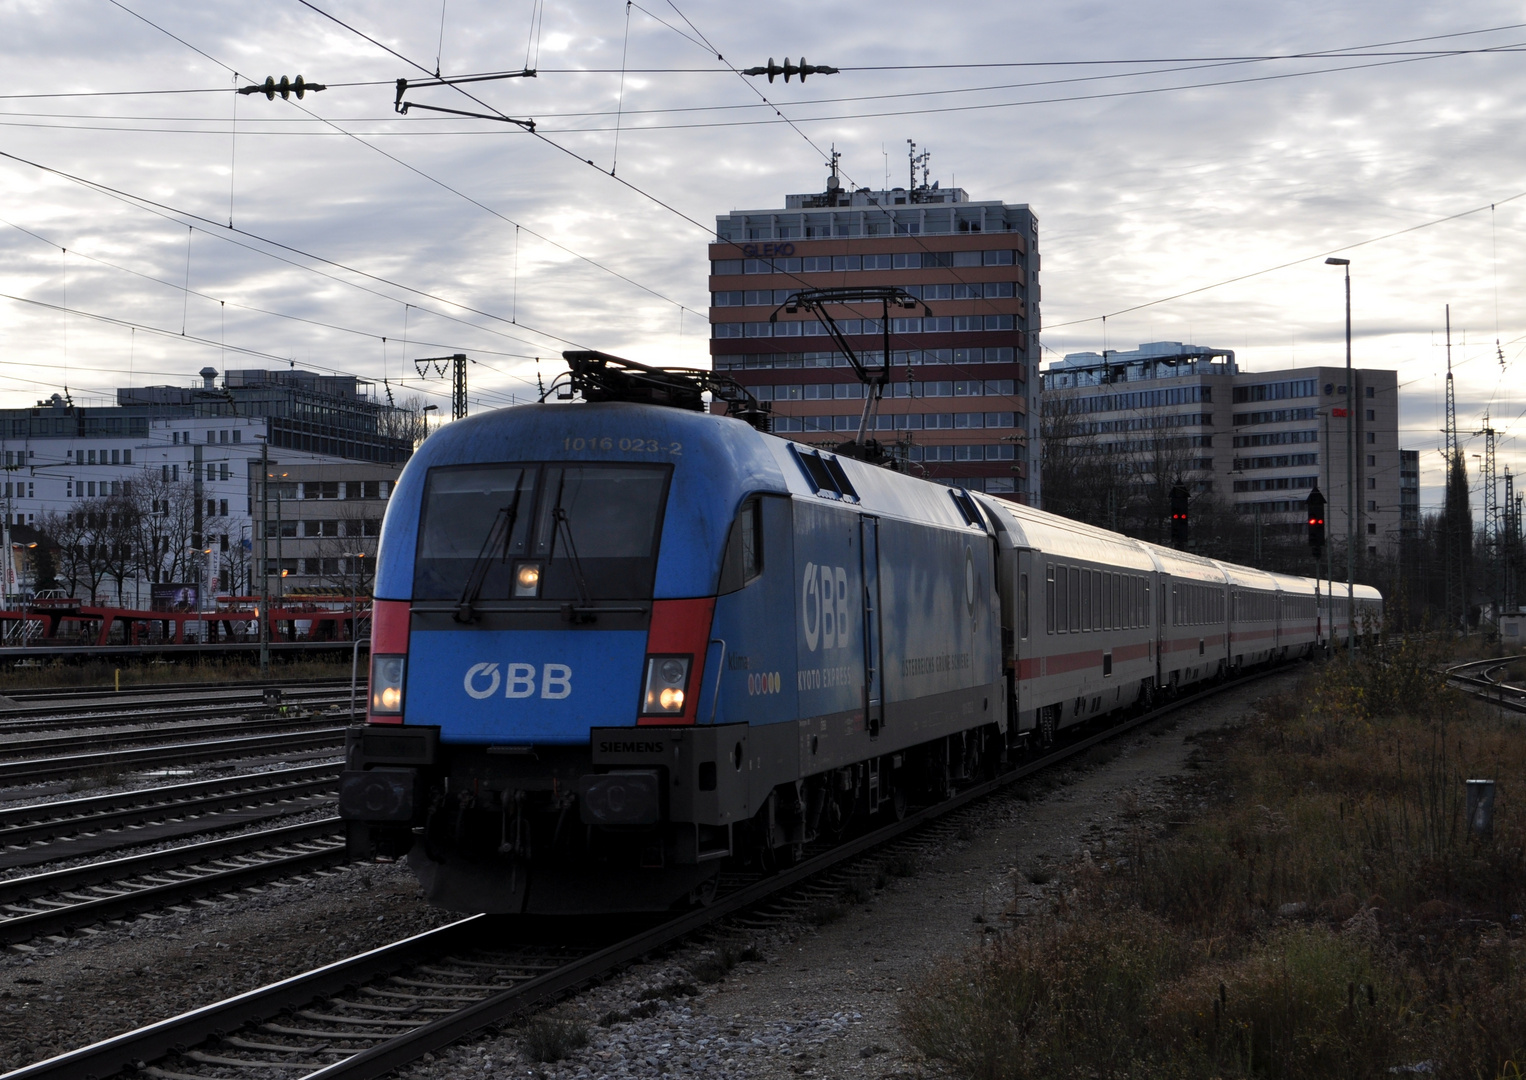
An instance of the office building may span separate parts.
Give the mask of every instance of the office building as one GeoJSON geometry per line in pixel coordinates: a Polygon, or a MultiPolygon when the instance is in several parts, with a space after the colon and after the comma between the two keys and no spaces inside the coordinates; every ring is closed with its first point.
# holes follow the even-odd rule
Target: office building
{"type": "MultiPolygon", "coordinates": [[[[718,215],[716,240],[709,245],[713,365],[772,405],[776,433],[827,447],[853,438],[860,427],[865,389],[814,314],[782,310],[789,297],[800,290],[884,286],[902,287],[918,302],[914,308],[890,308],[891,377],[870,436],[887,446],[914,475],[1029,502],[1037,500],[1036,437],[1037,338],[1040,327],[1037,219],[1027,205],[973,200],[962,189],[915,183],[905,188],[847,190],[842,187],[835,164],[824,192],[786,195],[783,207],[718,215]]],[[[865,366],[881,367],[885,350],[881,304],[834,304],[827,309],[865,366]]]]}
{"type": "Polygon", "coordinates": [[[1258,517],[1264,534],[1301,534],[1306,527],[1306,499],[1316,483],[1327,499],[1326,526],[1332,542],[1343,543],[1348,531],[1347,424],[1352,425],[1355,532],[1360,554],[1396,557],[1404,525],[1418,526],[1418,466],[1413,453],[1399,448],[1396,371],[1354,368],[1349,388],[1344,364],[1249,373],[1238,367],[1232,350],[1154,341],[1130,351],[1072,353],[1043,372],[1042,404],[1052,428],[1095,453],[1127,461],[1133,474],[1144,477],[1161,467],[1180,475],[1194,493],[1211,493],[1246,517],[1258,517]]]}
{"type": "MultiPolygon", "coordinates": [[[[272,530],[284,509],[299,532],[294,552],[270,552],[271,575],[285,571],[291,588],[342,584],[344,551],[328,552],[321,540],[348,541],[347,514],[308,512],[304,499],[383,500],[414,446],[408,413],[371,399],[366,384],[352,376],[325,376],[303,371],[228,371],[218,386],[216,370],[206,368],[199,386],[160,386],[119,389],[116,405],[77,405],[59,394],[30,408],[0,409],[0,456],[5,468],[0,510],[7,524],[43,529],[60,548],[59,575],[76,596],[147,607],[151,585],[178,581],[197,585],[203,597],[219,592],[259,593],[256,547],[261,520],[258,479],[262,460],[304,476],[288,494],[271,499],[272,530]],[[314,518],[313,544],[304,544],[307,517],[314,518]]],[[[376,544],[365,523],[381,518],[380,507],[359,516],[355,540],[376,544]]]]}

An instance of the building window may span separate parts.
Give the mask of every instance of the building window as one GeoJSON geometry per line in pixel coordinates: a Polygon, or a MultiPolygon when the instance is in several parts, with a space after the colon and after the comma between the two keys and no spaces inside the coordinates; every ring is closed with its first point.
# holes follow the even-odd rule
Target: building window
{"type": "Polygon", "coordinates": [[[1369,535],[1376,535],[1377,531],[1377,525],[1374,523],[1368,523],[1367,530],[1369,535]]]}
{"type": "Polygon", "coordinates": [[[1366,432],[1366,442],[1369,444],[1375,444],[1376,441],[1375,432],[1366,432]]]}
{"type": "Polygon", "coordinates": [[[1367,422],[1375,422],[1375,409],[1367,409],[1365,412],[1367,422]]]}
{"type": "Polygon", "coordinates": [[[1374,490],[1376,487],[1376,478],[1372,477],[1368,477],[1367,486],[1369,490],[1374,490]]]}
{"type": "Polygon", "coordinates": [[[1370,399],[1375,398],[1375,388],[1371,386],[1367,386],[1365,389],[1365,396],[1370,399]]]}
{"type": "Polygon", "coordinates": [[[1375,455],[1369,454],[1367,457],[1367,465],[1370,467],[1375,467],[1375,455]]]}

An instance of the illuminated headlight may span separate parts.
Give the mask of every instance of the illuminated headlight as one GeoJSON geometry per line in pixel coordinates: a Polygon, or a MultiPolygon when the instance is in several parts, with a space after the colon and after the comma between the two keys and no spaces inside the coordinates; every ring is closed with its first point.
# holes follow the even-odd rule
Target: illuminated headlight
{"type": "Polygon", "coordinates": [[[533,598],[539,595],[539,590],[541,582],[541,567],[539,563],[521,563],[516,570],[513,587],[513,597],[518,598],[533,598]]]}
{"type": "Polygon", "coordinates": [[[402,655],[377,655],[372,658],[370,686],[371,690],[370,710],[373,715],[401,715],[403,702],[403,685],[406,657],[402,655]]]}
{"type": "Polygon", "coordinates": [[[691,664],[691,656],[648,656],[647,663],[642,715],[677,715],[683,713],[688,676],[691,664]]]}

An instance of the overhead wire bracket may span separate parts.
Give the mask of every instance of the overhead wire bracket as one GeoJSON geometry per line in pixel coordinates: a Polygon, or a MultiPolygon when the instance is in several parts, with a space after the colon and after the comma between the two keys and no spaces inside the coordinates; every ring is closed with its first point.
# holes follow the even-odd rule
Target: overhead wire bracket
{"type": "Polygon", "coordinates": [[[446,77],[437,77],[414,80],[400,78],[396,80],[395,112],[406,116],[412,108],[464,117],[491,120],[513,124],[531,132],[535,132],[536,124],[533,119],[518,119],[499,114],[456,109],[403,100],[408,90],[439,86],[454,86],[472,83],[515,78],[537,77],[536,69],[526,68],[520,71],[446,77]]]}
{"type": "Polygon", "coordinates": [[[929,317],[932,313],[930,307],[902,287],[875,286],[800,290],[790,295],[770,316],[769,323],[776,323],[781,311],[794,315],[803,309],[814,314],[838,349],[842,352],[865,388],[865,403],[855,438],[836,447],[838,453],[877,463],[885,459],[885,450],[878,440],[869,437],[885,387],[891,382],[890,307],[915,310],[919,305],[929,317]],[[883,356],[879,370],[870,370],[857,355],[828,309],[828,305],[878,303],[882,306],[883,356]]]}

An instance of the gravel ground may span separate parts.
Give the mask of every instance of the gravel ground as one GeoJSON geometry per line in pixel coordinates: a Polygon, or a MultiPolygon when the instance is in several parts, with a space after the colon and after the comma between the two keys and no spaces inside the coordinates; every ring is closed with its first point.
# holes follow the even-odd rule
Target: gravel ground
{"type": "MultiPolygon", "coordinates": [[[[957,840],[925,854],[911,877],[893,877],[824,927],[796,923],[728,924],[711,937],[640,965],[560,1005],[548,1016],[587,1036],[587,1043],[553,1064],[531,1062],[522,1031],[507,1031],[459,1045],[404,1071],[409,1080],[463,1080],[470,1077],[535,1076],[552,1080],[693,1075],[719,1078],[920,1077],[938,1074],[900,1041],[897,1016],[906,994],[938,961],[973,947],[1011,920],[1047,917],[1058,897],[1054,869],[1081,859],[1111,859],[1126,847],[1129,814],[1171,802],[1174,779],[1186,769],[1190,735],[1241,718],[1251,702],[1292,682],[1288,672],[1179,713],[1174,723],[1124,737],[1085,764],[1063,767],[964,812],[957,840]],[[742,957],[719,982],[700,978],[722,952],[742,957]]],[[[64,942],[0,953],[0,1071],[251,988],[451,920],[426,907],[404,866],[364,866],[139,920],[64,942]]]]}
{"type": "Polygon", "coordinates": [[[58,942],[46,939],[0,952],[0,1072],[263,985],[448,922],[458,916],[428,908],[420,898],[412,875],[401,864],[354,866],[164,912],[58,942]]]}
{"type": "Polygon", "coordinates": [[[1060,886],[1052,871],[1080,859],[1106,861],[1127,850],[1132,816],[1175,804],[1177,780],[1187,766],[1191,735],[1238,720],[1254,700],[1292,683],[1288,672],[1179,713],[1174,722],[1125,737],[1081,766],[1057,769],[1014,793],[966,810],[958,840],[923,858],[915,875],[894,879],[836,921],[820,927],[722,928],[709,943],[690,945],[661,960],[642,965],[560,1006],[549,1015],[587,1033],[588,1044],[557,1063],[536,1064],[525,1055],[523,1033],[508,1032],[459,1045],[401,1073],[410,1080],[527,1076],[559,1080],[693,1075],[720,1080],[790,1080],[801,1076],[882,1080],[942,1075],[899,1038],[898,1015],[907,994],[940,959],[957,956],[1009,921],[1049,917],[1060,886]],[[695,977],[720,950],[750,947],[762,958],[738,963],[720,982],[707,984],[695,977]]]}

